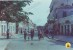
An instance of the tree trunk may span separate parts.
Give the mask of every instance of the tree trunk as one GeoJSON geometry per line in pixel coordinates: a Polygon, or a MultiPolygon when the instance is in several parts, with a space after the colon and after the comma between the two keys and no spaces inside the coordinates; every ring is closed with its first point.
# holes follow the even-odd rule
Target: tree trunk
{"type": "Polygon", "coordinates": [[[7,20],[7,36],[6,34],[7,37],[5,38],[9,39],[9,31],[8,24],[9,22],[7,20]]]}
{"type": "Polygon", "coordinates": [[[18,26],[19,26],[18,22],[16,22],[16,34],[18,34],[18,26]]]}

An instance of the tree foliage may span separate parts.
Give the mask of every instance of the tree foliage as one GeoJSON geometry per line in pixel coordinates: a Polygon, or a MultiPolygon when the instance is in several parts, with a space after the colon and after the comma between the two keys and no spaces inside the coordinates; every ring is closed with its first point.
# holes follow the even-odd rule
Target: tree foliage
{"type": "MultiPolygon", "coordinates": [[[[8,20],[12,21],[9,19],[14,19],[18,22],[22,20],[23,20],[27,19],[26,14],[25,16],[22,12],[21,14],[22,10],[22,7],[24,7],[28,4],[30,4],[31,2],[31,0],[29,1],[1,1],[0,4],[0,19],[4,20],[2,19],[6,20],[10,21],[8,20]],[[11,15],[13,16],[15,17],[11,17],[11,15]],[[26,3],[27,3],[27,4],[26,4],[26,3]]],[[[32,14],[31,12],[30,14],[32,14]]]]}

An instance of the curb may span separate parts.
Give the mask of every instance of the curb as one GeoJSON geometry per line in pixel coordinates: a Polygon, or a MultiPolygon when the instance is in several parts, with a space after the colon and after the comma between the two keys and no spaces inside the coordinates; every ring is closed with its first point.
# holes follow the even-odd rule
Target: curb
{"type": "MultiPolygon", "coordinates": [[[[69,41],[59,40],[61,39],[54,39],[56,38],[53,39],[48,37],[46,38],[51,39],[57,41],[65,42],[65,43],[69,41]]],[[[73,42],[69,42],[72,44],[73,44],[73,42]]]]}

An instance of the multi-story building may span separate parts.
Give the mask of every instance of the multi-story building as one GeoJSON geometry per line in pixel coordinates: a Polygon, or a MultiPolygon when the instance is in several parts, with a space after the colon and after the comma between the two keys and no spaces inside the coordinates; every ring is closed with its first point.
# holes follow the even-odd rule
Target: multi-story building
{"type": "MultiPolygon", "coordinates": [[[[53,17],[55,22],[55,27],[56,25],[59,29],[59,34],[71,35],[73,32],[72,33],[73,28],[72,30],[73,25],[72,27],[73,23],[72,24],[73,19],[71,19],[73,14],[73,0],[52,0],[50,7],[50,13],[48,17],[48,23],[50,19],[49,17],[53,18],[51,17],[53,17]],[[57,25],[58,23],[59,27],[57,25]],[[59,26],[59,24],[60,24],[60,25],[59,26]]],[[[56,30],[56,29],[55,28],[55,30],[56,30]]]]}
{"type": "Polygon", "coordinates": [[[72,14],[73,12],[73,0],[52,0],[50,7],[50,12],[49,16],[57,18],[68,16],[72,14]]]}

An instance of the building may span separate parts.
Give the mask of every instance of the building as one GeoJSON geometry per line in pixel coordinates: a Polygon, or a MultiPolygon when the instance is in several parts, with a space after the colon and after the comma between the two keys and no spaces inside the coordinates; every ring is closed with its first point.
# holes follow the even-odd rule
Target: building
{"type": "Polygon", "coordinates": [[[73,31],[73,24],[72,23],[73,19],[72,21],[73,15],[73,0],[52,0],[50,7],[50,13],[48,17],[47,23],[49,24],[49,22],[51,19],[52,18],[55,22],[54,23],[55,27],[54,25],[55,30],[58,30],[54,32],[59,32],[54,34],[65,35],[73,35],[72,32],[73,34],[72,29],[73,31]]]}
{"type": "Polygon", "coordinates": [[[66,17],[62,18],[61,18],[58,20],[60,24],[60,34],[69,35],[73,35],[73,15],[69,16],[66,17]]]}
{"type": "MultiPolygon", "coordinates": [[[[0,21],[0,36],[5,36],[7,32],[7,25],[6,21],[0,21]]],[[[14,35],[16,32],[16,24],[14,23],[9,22],[8,27],[10,35],[14,35]]]]}
{"type": "Polygon", "coordinates": [[[73,0],[52,0],[50,7],[50,13],[48,17],[50,16],[53,17],[58,18],[68,16],[72,14],[73,12],[73,0]]]}
{"type": "Polygon", "coordinates": [[[44,30],[44,26],[37,26],[37,29],[40,30],[44,30]]]}
{"type": "Polygon", "coordinates": [[[19,33],[23,34],[25,29],[26,29],[27,33],[29,30],[29,33],[31,29],[35,29],[34,30],[36,29],[36,25],[32,22],[33,21],[29,19],[29,22],[21,22],[19,25],[19,33]]]}

